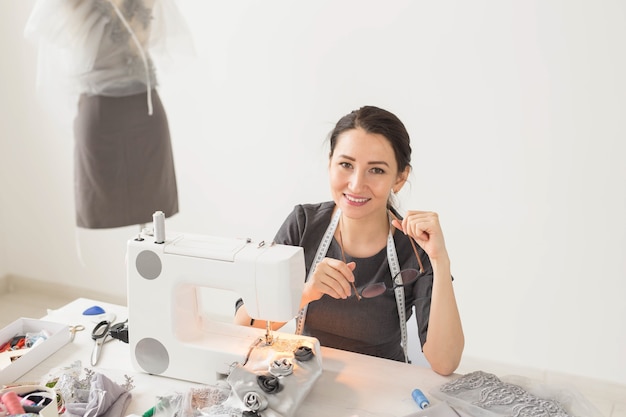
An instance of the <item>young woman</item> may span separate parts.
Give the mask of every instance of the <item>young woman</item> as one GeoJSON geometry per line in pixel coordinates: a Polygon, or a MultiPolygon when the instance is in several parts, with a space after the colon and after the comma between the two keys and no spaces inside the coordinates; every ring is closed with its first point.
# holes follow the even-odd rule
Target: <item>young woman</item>
{"type": "MultiPolygon", "coordinates": [[[[276,235],[275,243],[300,246],[304,248],[307,278],[302,297],[298,329],[304,334],[318,338],[322,345],[401,361],[408,360],[406,353],[406,322],[415,307],[423,353],[434,371],[446,376],[458,368],[464,345],[464,336],[454,294],[449,259],[437,213],[421,211],[408,211],[403,219],[392,206],[392,197],[404,186],[410,172],[410,140],[404,125],[394,114],[374,106],[366,106],[354,111],[340,119],[330,136],[330,152],[329,171],[332,202],[298,205],[288,217],[276,235]]],[[[251,320],[243,306],[239,306],[235,318],[237,324],[265,327],[265,323],[251,320]]]]}

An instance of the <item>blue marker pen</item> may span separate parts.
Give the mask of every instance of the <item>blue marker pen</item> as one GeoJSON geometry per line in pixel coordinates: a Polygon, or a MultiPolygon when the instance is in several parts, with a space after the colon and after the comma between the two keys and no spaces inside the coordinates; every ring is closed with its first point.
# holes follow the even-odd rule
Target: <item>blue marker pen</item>
{"type": "Polygon", "coordinates": [[[428,400],[421,390],[415,388],[412,392],[412,397],[417,404],[421,409],[423,409],[427,408],[430,404],[428,400]]]}

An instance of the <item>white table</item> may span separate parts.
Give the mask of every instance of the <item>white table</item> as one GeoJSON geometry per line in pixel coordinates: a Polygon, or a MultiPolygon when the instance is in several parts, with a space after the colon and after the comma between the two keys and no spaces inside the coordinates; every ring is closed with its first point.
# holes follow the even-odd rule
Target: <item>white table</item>
{"type": "MultiPolygon", "coordinates": [[[[298,417],[314,416],[353,417],[400,417],[419,411],[411,396],[412,389],[419,388],[429,397],[432,405],[438,402],[428,392],[453,378],[440,376],[428,368],[322,347],[323,372],[309,395],[298,411],[298,417]]],[[[81,315],[88,307],[96,305],[116,314],[116,322],[126,320],[127,307],[80,298],[57,310],[51,311],[42,319],[72,325],[83,324],[87,330],[77,333],[75,339],[19,379],[21,381],[39,381],[41,377],[47,375],[50,369],[68,365],[80,359],[82,367],[91,368],[121,385],[124,381],[124,375],[132,376],[135,387],[132,391],[132,400],[126,414],[142,414],[154,405],[156,397],[178,392],[182,393],[199,384],[141,373],[132,368],[128,344],[113,339],[105,344],[97,367],[90,367],[90,357],[93,345],[91,331],[95,325],[88,316],[81,315]]]]}

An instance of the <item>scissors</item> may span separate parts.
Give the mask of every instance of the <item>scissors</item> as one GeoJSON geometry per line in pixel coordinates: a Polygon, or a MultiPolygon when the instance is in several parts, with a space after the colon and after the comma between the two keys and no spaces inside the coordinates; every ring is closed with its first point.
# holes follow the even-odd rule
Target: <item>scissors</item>
{"type": "Polygon", "coordinates": [[[71,334],[70,338],[70,342],[71,342],[75,339],[76,333],[81,331],[85,330],[85,327],[82,325],[73,325],[68,327],[71,334]]]}
{"type": "Polygon", "coordinates": [[[94,345],[91,357],[91,365],[94,366],[96,365],[99,359],[103,345],[110,333],[109,330],[110,330],[111,322],[104,320],[97,324],[94,328],[92,332],[91,337],[94,341],[94,345]]]}

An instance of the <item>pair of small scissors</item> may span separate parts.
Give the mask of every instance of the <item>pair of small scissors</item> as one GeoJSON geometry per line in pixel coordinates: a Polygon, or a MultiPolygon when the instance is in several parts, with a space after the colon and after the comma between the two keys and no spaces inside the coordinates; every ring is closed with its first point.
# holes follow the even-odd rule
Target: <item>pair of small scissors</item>
{"type": "Polygon", "coordinates": [[[71,342],[75,339],[76,333],[81,331],[85,330],[85,327],[82,325],[73,325],[68,327],[71,334],[70,338],[70,342],[71,342]]]}
{"type": "Polygon", "coordinates": [[[91,365],[94,366],[96,365],[99,359],[102,350],[102,346],[106,340],[110,333],[111,322],[105,320],[98,323],[93,330],[91,336],[94,341],[94,345],[91,357],[91,365]]]}

